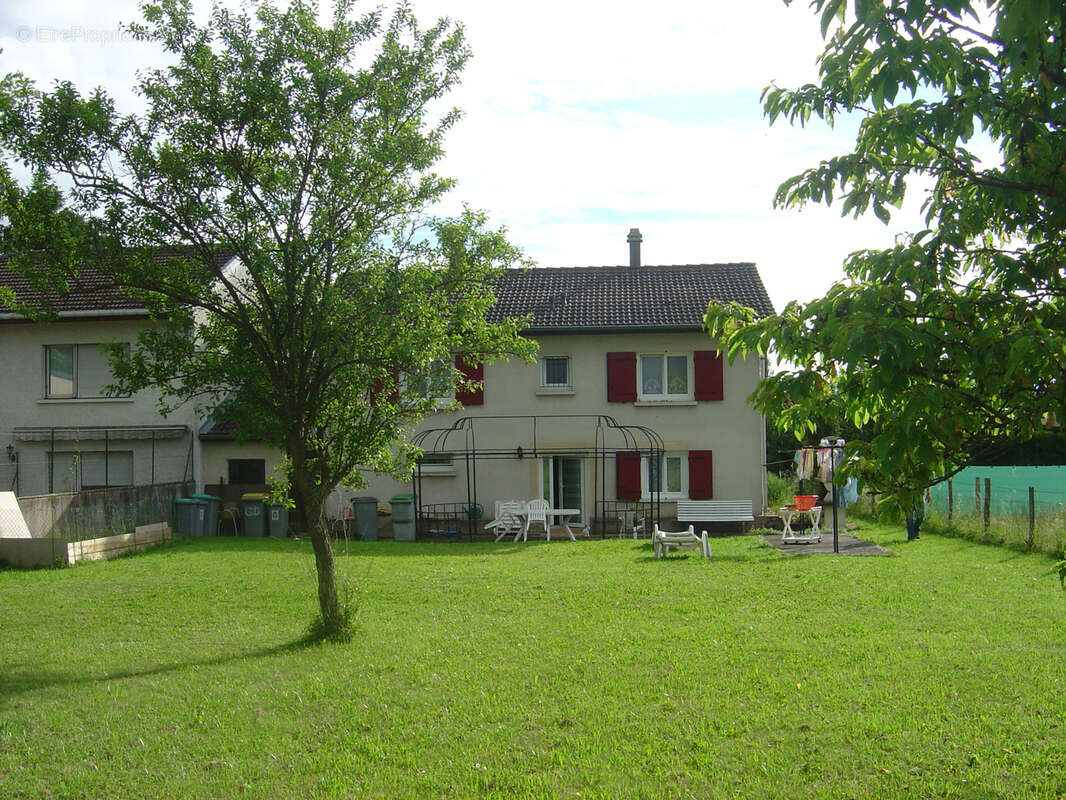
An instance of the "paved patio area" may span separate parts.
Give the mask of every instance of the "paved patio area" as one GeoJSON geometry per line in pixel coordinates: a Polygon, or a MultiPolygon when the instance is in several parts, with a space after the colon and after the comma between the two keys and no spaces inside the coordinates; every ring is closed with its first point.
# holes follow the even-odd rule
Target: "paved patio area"
{"type": "MultiPolygon", "coordinates": [[[[788,554],[804,555],[821,554],[833,554],[833,536],[832,531],[822,531],[822,541],[808,544],[785,544],[782,540],[782,535],[778,534],[764,536],[765,543],[788,554]]],[[[839,555],[887,556],[892,555],[891,551],[850,534],[841,532],[838,536],[839,555]]]]}

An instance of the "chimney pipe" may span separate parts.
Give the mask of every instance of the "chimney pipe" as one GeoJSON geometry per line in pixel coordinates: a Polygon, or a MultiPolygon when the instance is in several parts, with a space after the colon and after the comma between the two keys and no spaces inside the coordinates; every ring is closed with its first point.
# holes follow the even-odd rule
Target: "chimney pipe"
{"type": "Polygon", "coordinates": [[[638,228],[631,228],[627,237],[630,250],[630,267],[639,267],[641,264],[641,243],[643,238],[638,228]]]}

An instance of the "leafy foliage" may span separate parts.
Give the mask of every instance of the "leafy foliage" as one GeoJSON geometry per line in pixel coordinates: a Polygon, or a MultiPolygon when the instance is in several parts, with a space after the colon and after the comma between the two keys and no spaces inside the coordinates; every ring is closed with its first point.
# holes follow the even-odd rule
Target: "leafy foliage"
{"type": "Polygon", "coordinates": [[[485,323],[497,271],[521,260],[502,232],[485,229],[485,215],[469,210],[452,219],[424,218],[423,211],[453,185],[431,170],[442,154],[442,138],[459,116],[454,110],[434,115],[469,57],[461,29],[444,20],[422,30],[405,4],[387,22],[377,10],[355,17],[353,0],[338,0],[329,26],[318,23],[316,5],[296,0],[281,11],[263,0],[238,13],[216,5],[206,25],[197,23],[188,0],[164,0],[142,4],[143,22],[130,27],[137,37],[159,44],[173,65],[141,73],[136,87],[148,110],[142,114],[120,114],[102,88],[84,96],[68,81],[45,93],[17,74],[4,77],[0,99],[0,139],[9,159],[18,159],[42,178],[8,206],[22,210],[43,196],[42,207],[20,231],[15,216],[5,233],[40,274],[54,275],[64,261],[38,249],[57,219],[81,221],[68,252],[77,252],[151,310],[159,323],[144,332],[128,358],[116,347],[118,390],[157,387],[164,410],[195,401],[216,417],[237,423],[240,434],[282,448],[290,459],[296,530],[312,532],[320,577],[320,598],[327,628],[340,617],[329,540],[316,524],[325,495],[340,481],[359,484],[358,466],[400,473],[412,456],[405,432],[437,406],[400,375],[418,376],[460,353],[473,362],[510,354],[531,358],[535,343],[518,336],[520,322],[485,323]],[[59,209],[56,176],[69,186],[59,209]]]}
{"type": "Polygon", "coordinates": [[[782,183],[775,198],[778,206],[801,206],[810,202],[837,203],[843,215],[871,212],[886,222],[908,191],[923,191],[926,229],[901,238],[892,249],[852,253],[845,265],[845,278],[811,304],[790,303],[780,314],[761,320],[739,306],[709,308],[706,324],[733,357],[752,351],[772,351],[793,367],[769,378],[754,393],[754,402],[799,436],[827,418],[860,427],[863,440],[848,444],[866,477],[909,509],[922,488],[1007,442],[1025,440],[1066,410],[1063,378],[1066,326],[1063,225],[1066,220],[1066,14],[1060,5],[1032,0],[993,3],[983,19],[971,4],[954,0],[813,0],[828,42],[820,60],[820,83],[792,90],[771,86],[764,91],[764,108],[771,122],[783,119],[802,125],[817,117],[831,124],[844,113],[862,116],[854,151],[828,160],[782,183]]]}

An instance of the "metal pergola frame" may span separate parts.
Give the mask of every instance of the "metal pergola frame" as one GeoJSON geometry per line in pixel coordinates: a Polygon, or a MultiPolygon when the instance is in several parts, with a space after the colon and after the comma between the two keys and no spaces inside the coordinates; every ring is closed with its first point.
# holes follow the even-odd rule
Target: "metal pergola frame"
{"type": "MultiPolygon", "coordinates": [[[[663,439],[654,429],[640,425],[625,425],[606,414],[555,414],[551,415],[505,415],[465,416],[457,419],[451,426],[422,430],[412,438],[412,443],[423,451],[423,455],[448,455],[463,458],[466,481],[466,509],[478,507],[477,488],[477,463],[486,460],[521,460],[527,457],[566,456],[592,460],[597,470],[590,484],[593,490],[590,522],[595,519],[599,510],[601,536],[607,536],[607,487],[606,472],[607,459],[621,452],[635,452],[650,459],[661,458],[665,450],[663,439]],[[542,426],[545,420],[588,420],[595,425],[592,448],[543,444],[538,436],[538,423],[542,426]],[[477,428],[504,421],[513,422],[523,420],[529,421],[528,438],[509,447],[477,449],[477,428]],[[461,446],[456,446],[456,439],[461,439],[461,446]]],[[[415,498],[416,524],[420,531],[423,518],[422,465],[424,459],[419,456],[412,478],[412,487],[415,498]]],[[[661,522],[661,480],[660,487],[649,494],[653,521],[661,522]]],[[[469,537],[472,541],[477,521],[471,513],[467,521],[469,537]]],[[[634,501],[613,501],[621,503],[634,501]]]]}

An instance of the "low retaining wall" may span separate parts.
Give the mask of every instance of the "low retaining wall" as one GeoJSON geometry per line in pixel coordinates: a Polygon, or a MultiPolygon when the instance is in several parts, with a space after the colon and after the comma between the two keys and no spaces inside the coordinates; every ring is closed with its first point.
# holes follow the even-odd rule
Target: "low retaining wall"
{"type": "Polygon", "coordinates": [[[68,564],[72,564],[84,560],[105,560],[145,550],[162,544],[170,540],[171,536],[168,523],[163,522],[137,527],[134,533],[99,538],[67,543],[68,564]]]}
{"type": "Polygon", "coordinates": [[[139,552],[162,544],[170,540],[171,535],[168,523],[162,522],[137,527],[134,533],[117,535],[73,542],[69,543],[57,538],[40,538],[0,539],[0,562],[13,567],[34,568],[71,565],[84,560],[104,560],[139,552]]]}

